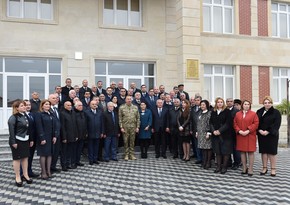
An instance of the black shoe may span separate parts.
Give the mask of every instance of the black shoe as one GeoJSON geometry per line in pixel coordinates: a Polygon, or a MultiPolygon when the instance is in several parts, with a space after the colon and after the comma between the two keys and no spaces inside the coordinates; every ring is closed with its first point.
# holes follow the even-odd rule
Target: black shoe
{"type": "Polygon", "coordinates": [[[220,168],[216,168],[214,171],[214,173],[219,173],[221,169],[220,168]]]}
{"type": "Polygon", "coordinates": [[[84,166],[84,164],[79,162],[75,164],[78,166],[84,166]]]}
{"type": "Polygon", "coordinates": [[[248,173],[248,176],[251,177],[253,176],[253,173],[248,173]]]}
{"type": "Polygon", "coordinates": [[[111,159],[114,161],[118,161],[118,159],[111,159]]]}
{"type": "Polygon", "coordinates": [[[22,180],[22,181],[26,181],[27,184],[32,184],[33,180],[30,178],[31,179],[26,179],[23,175],[22,180]]]}
{"type": "Polygon", "coordinates": [[[68,172],[66,171],[68,171],[67,167],[62,167],[62,171],[68,172]]]}
{"type": "Polygon", "coordinates": [[[89,165],[93,165],[94,163],[93,162],[89,162],[89,165]]]}
{"type": "Polygon", "coordinates": [[[70,166],[67,166],[67,169],[74,169],[70,166]]]}
{"type": "Polygon", "coordinates": [[[76,169],[78,167],[76,165],[72,165],[71,168],[72,169],[76,169]]]}
{"type": "Polygon", "coordinates": [[[248,174],[248,167],[245,172],[243,170],[241,173],[242,175],[247,174],[248,174]]]}
{"type": "Polygon", "coordinates": [[[161,156],[157,154],[156,153],[155,158],[159,158],[161,156]]]}
{"type": "Polygon", "coordinates": [[[21,182],[17,182],[15,179],[15,185],[18,187],[22,187],[23,183],[21,180],[21,182]]]}
{"type": "Polygon", "coordinates": [[[178,156],[176,155],[174,155],[173,158],[174,159],[178,158],[178,156]]]}
{"type": "Polygon", "coordinates": [[[163,158],[166,159],[167,159],[167,156],[166,155],[162,155],[163,158]]]}
{"type": "Polygon", "coordinates": [[[219,173],[224,174],[227,172],[227,168],[222,168],[221,172],[219,173]]]}
{"type": "Polygon", "coordinates": [[[109,160],[104,160],[105,162],[109,162],[109,160]]]}
{"type": "Polygon", "coordinates": [[[238,169],[238,165],[234,165],[230,168],[233,170],[237,170],[238,169]]]}
{"type": "Polygon", "coordinates": [[[40,177],[39,176],[39,174],[36,174],[32,172],[33,173],[29,174],[29,177],[34,178],[40,177]]]}
{"type": "Polygon", "coordinates": [[[195,160],[195,164],[201,164],[203,162],[201,160],[197,160],[196,162],[195,160]]]}
{"type": "Polygon", "coordinates": [[[57,173],[61,172],[61,170],[56,168],[51,168],[51,172],[53,173],[57,173]]]}
{"type": "Polygon", "coordinates": [[[93,161],[94,164],[99,164],[99,162],[97,161],[93,161]]]}

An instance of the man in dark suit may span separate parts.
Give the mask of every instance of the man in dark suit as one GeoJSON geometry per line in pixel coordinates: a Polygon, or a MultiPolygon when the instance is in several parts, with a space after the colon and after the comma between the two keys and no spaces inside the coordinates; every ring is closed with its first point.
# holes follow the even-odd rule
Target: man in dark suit
{"type": "Polygon", "coordinates": [[[189,100],[189,94],[188,93],[184,91],[184,84],[179,84],[178,87],[179,92],[177,94],[178,98],[181,98],[179,97],[181,93],[184,93],[185,95],[187,100],[189,100]]]}
{"type": "Polygon", "coordinates": [[[51,105],[50,113],[51,113],[55,120],[56,124],[56,128],[57,138],[56,142],[53,146],[53,151],[51,167],[51,171],[54,172],[60,172],[60,170],[56,168],[57,162],[61,152],[60,132],[61,127],[60,114],[58,107],[58,95],[55,93],[49,95],[48,100],[50,101],[51,105]]]}
{"type": "Polygon", "coordinates": [[[106,96],[105,94],[106,98],[105,99],[106,103],[111,101],[114,95],[113,94],[113,89],[111,87],[107,87],[106,92],[106,96]]]}
{"type": "Polygon", "coordinates": [[[160,85],[159,88],[159,92],[158,97],[161,98],[160,96],[163,94],[165,95],[166,94],[165,90],[165,86],[164,85],[160,85]]]}
{"type": "Polygon", "coordinates": [[[106,96],[104,94],[100,94],[99,97],[99,101],[98,108],[103,111],[107,110],[107,102],[104,100],[106,100],[106,96]]]}
{"type": "Polygon", "coordinates": [[[37,92],[33,92],[32,94],[32,98],[30,100],[31,105],[31,109],[30,113],[31,112],[35,113],[39,111],[40,103],[41,102],[39,98],[39,93],[37,92]]]}
{"type": "Polygon", "coordinates": [[[156,102],[158,98],[159,97],[154,95],[154,90],[152,89],[150,89],[148,93],[148,97],[146,98],[145,98],[147,106],[148,106],[148,110],[149,109],[152,111],[156,106],[156,102]]]}
{"type": "Polygon", "coordinates": [[[237,170],[241,164],[241,156],[240,152],[236,150],[236,133],[233,127],[233,124],[234,118],[236,114],[239,110],[234,107],[234,102],[233,98],[227,98],[226,101],[227,109],[231,110],[230,111],[231,117],[232,118],[230,122],[231,134],[234,142],[233,145],[233,160],[230,156],[229,163],[229,167],[230,165],[232,170],[237,170]]]}
{"type": "Polygon", "coordinates": [[[156,102],[156,108],[152,110],[153,118],[153,124],[152,133],[154,133],[155,143],[155,150],[156,158],[159,158],[160,156],[160,145],[161,147],[161,155],[163,158],[167,158],[166,153],[166,133],[165,133],[167,126],[167,122],[168,110],[164,107],[163,106],[163,101],[160,99],[159,98],[156,102]]]}
{"type": "Polygon", "coordinates": [[[137,88],[136,89],[136,84],[137,83],[133,82],[130,84],[130,88],[133,89],[133,97],[137,91],[138,92],[141,93],[141,90],[137,88]]]}
{"type": "Polygon", "coordinates": [[[141,98],[141,93],[137,92],[136,92],[134,96],[135,96],[134,101],[133,99],[132,104],[137,106],[139,111],[141,109],[140,106],[142,101],[141,98]]]}
{"type": "Polygon", "coordinates": [[[103,122],[102,118],[103,116],[102,111],[96,108],[98,108],[97,101],[92,100],[90,103],[90,109],[86,110],[85,113],[87,122],[88,140],[88,152],[89,164],[91,165],[95,164],[99,164],[98,160],[97,162],[99,147],[99,142],[101,137],[102,139],[103,135],[103,122]]]}
{"type": "Polygon", "coordinates": [[[63,97],[62,101],[65,102],[69,95],[69,91],[74,89],[73,88],[72,85],[71,87],[72,82],[70,78],[67,78],[65,82],[66,85],[62,87],[61,92],[63,97]]]}
{"type": "Polygon", "coordinates": [[[84,111],[85,110],[89,109],[89,105],[91,100],[91,94],[88,90],[86,93],[85,91],[84,98],[82,99],[81,100],[83,106],[84,111]]]}
{"type": "Polygon", "coordinates": [[[72,109],[72,104],[69,100],[64,103],[64,108],[60,114],[61,114],[61,135],[62,145],[61,162],[62,170],[73,169],[77,168],[76,163],[76,151],[77,131],[77,125],[75,112],[72,109]]]}
{"type": "Polygon", "coordinates": [[[103,88],[103,82],[102,81],[98,81],[97,84],[97,86],[95,86],[97,95],[98,96],[101,94],[106,94],[106,90],[104,89],[103,88]]]}
{"type": "Polygon", "coordinates": [[[118,103],[117,101],[118,105],[118,106],[122,106],[120,105],[125,104],[126,94],[126,89],[125,88],[121,88],[120,91],[120,92],[117,98],[118,98],[118,103]]]}
{"type": "Polygon", "coordinates": [[[58,94],[58,109],[61,110],[63,106],[63,102],[64,104],[63,100],[65,100],[65,98],[61,92],[62,92],[62,87],[60,85],[56,85],[58,86],[55,86],[55,93],[58,94]]]}
{"type": "Polygon", "coordinates": [[[85,92],[90,92],[91,94],[92,90],[91,92],[91,88],[88,87],[88,82],[85,78],[82,82],[82,86],[83,85],[79,90],[79,96],[80,100],[84,98],[85,92]]]}
{"type": "Polygon", "coordinates": [[[147,93],[147,89],[146,85],[142,84],[144,85],[141,85],[141,100],[144,102],[146,102],[146,98],[148,98],[149,94],[147,93]]]}
{"type": "MultiPolygon", "coordinates": [[[[201,103],[202,97],[200,96],[196,96],[194,99],[195,104],[192,108],[191,106],[191,120],[194,120],[195,122],[196,125],[197,123],[197,119],[201,112],[200,105],[200,101],[201,103]]],[[[203,163],[202,162],[202,156],[201,149],[198,148],[198,142],[196,137],[194,136],[193,135],[194,143],[194,147],[196,154],[196,162],[194,163],[199,164],[203,163]]]]}
{"type": "Polygon", "coordinates": [[[165,94],[165,98],[164,105],[162,105],[168,109],[168,110],[172,108],[173,106],[173,101],[172,103],[171,98],[169,94],[165,94]]]}
{"type": "Polygon", "coordinates": [[[104,161],[108,163],[111,158],[114,161],[118,161],[117,156],[117,142],[118,138],[120,135],[119,122],[118,115],[119,114],[114,111],[114,106],[113,102],[108,102],[107,105],[107,109],[103,114],[104,135],[104,148],[105,146],[104,153],[104,161]]]}
{"type": "MultiPolygon", "coordinates": [[[[123,83],[122,81],[119,81],[117,87],[116,87],[114,95],[118,97],[119,97],[121,89],[124,88],[123,83]]],[[[127,96],[127,92],[125,88],[126,94],[127,96]]]]}

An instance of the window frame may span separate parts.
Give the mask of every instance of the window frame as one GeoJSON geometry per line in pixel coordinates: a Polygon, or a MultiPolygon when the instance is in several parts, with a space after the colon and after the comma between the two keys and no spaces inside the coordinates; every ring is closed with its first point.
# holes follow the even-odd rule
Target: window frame
{"type": "Polygon", "coordinates": [[[236,1],[232,0],[232,6],[225,5],[225,0],[221,0],[221,4],[218,4],[213,1],[215,0],[211,0],[211,3],[202,3],[202,11],[204,11],[204,7],[209,7],[210,9],[210,30],[205,30],[204,24],[204,20],[205,16],[203,14],[203,32],[217,33],[228,34],[234,34],[235,30],[235,26],[234,28],[235,22],[235,2],[236,1]],[[214,31],[214,7],[217,7],[222,8],[222,32],[220,32],[214,31]],[[227,9],[231,9],[232,20],[231,21],[231,32],[226,32],[226,25],[225,10],[227,9]]]}
{"type": "MultiPolygon", "coordinates": [[[[272,80],[273,78],[272,84],[274,88],[274,81],[277,80],[278,80],[278,84],[277,91],[278,99],[276,99],[274,94],[272,93],[275,92],[272,88],[272,91],[271,96],[273,96],[273,102],[274,104],[278,104],[282,102],[282,100],[286,99],[287,98],[282,98],[282,84],[283,79],[287,81],[288,80],[290,79],[290,68],[280,67],[273,67],[273,71],[272,80]],[[281,74],[282,70],[286,70],[287,71],[287,75],[284,75],[284,76],[281,74]],[[274,70],[278,70],[278,76],[275,76],[274,74],[274,70]]],[[[285,82],[286,91],[287,89],[286,83],[285,82]]],[[[289,92],[290,94],[290,89],[289,92]]],[[[286,95],[287,97],[287,92],[286,95]]]]}
{"type": "Polygon", "coordinates": [[[132,29],[143,30],[145,26],[144,19],[144,10],[143,1],[141,0],[139,0],[139,22],[139,26],[133,25],[131,25],[131,0],[126,0],[128,1],[127,18],[127,25],[123,25],[117,24],[117,17],[116,19],[117,13],[117,1],[119,0],[113,0],[113,18],[114,23],[112,24],[107,24],[104,22],[105,16],[104,18],[105,9],[105,5],[104,1],[106,0],[103,0],[99,2],[102,3],[98,6],[100,6],[100,16],[99,14],[100,20],[100,25],[103,27],[115,28],[128,29],[132,29]]]}
{"type": "Polygon", "coordinates": [[[273,2],[271,4],[271,20],[272,26],[272,37],[277,38],[290,38],[290,4],[285,3],[273,2]],[[286,24],[287,32],[286,37],[281,37],[280,20],[280,14],[286,14],[286,24]],[[274,35],[273,29],[274,27],[273,23],[274,17],[273,19],[273,14],[276,14],[277,17],[276,22],[277,35],[274,35]],[[285,6],[286,7],[286,11],[281,11],[280,8],[281,6],[285,6]],[[277,10],[273,10],[273,5],[277,5],[277,10]]]}
{"type": "MultiPolygon", "coordinates": [[[[204,64],[203,67],[210,66],[211,70],[211,74],[208,74],[204,72],[204,84],[205,82],[205,78],[209,78],[210,80],[210,88],[208,96],[208,100],[212,103],[214,103],[216,97],[221,97],[224,99],[231,97],[232,98],[235,98],[236,82],[236,70],[234,65],[227,65],[209,64],[204,64]],[[223,84],[222,96],[217,96],[215,93],[215,77],[222,77],[223,79],[223,84]],[[232,94],[227,94],[226,87],[226,79],[228,79],[228,78],[232,79],[233,84],[232,93],[233,91],[232,96],[229,96],[232,94]],[[226,68],[231,67],[232,71],[232,74],[226,74],[226,68]],[[215,71],[217,67],[221,67],[222,68],[222,72],[220,73],[215,73],[215,71]]],[[[205,88],[204,89],[206,92],[205,88]]]]}

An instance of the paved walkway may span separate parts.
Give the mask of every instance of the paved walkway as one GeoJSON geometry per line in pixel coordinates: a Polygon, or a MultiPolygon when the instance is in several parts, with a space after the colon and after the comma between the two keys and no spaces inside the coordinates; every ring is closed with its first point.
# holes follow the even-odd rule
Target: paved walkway
{"type": "MultiPolygon", "coordinates": [[[[239,205],[246,204],[290,204],[290,149],[280,149],[278,158],[277,171],[277,177],[271,177],[269,173],[265,176],[260,176],[259,173],[261,165],[260,155],[256,153],[256,158],[253,177],[243,176],[240,174],[241,170],[229,170],[225,175],[213,173],[214,168],[207,170],[202,169],[191,161],[187,163],[180,160],[169,159],[156,159],[152,157],[148,159],[139,159],[135,161],[103,162],[99,165],[86,165],[77,169],[55,174],[55,177],[48,181],[37,179],[30,185],[26,184],[19,188],[14,185],[14,177],[11,163],[2,163],[0,166],[0,204],[107,204],[207,204],[235,204],[239,205]]],[[[36,161],[36,171],[39,171],[38,165],[36,161]]]]}

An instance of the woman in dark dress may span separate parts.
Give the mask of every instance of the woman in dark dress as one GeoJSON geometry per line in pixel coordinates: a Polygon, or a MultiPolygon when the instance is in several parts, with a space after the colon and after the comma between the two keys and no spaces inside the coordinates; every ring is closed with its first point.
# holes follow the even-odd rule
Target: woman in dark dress
{"type": "Polygon", "coordinates": [[[39,112],[36,116],[37,138],[38,136],[37,143],[37,153],[39,157],[40,155],[41,177],[43,179],[47,179],[51,176],[52,178],[50,169],[51,165],[53,149],[53,144],[55,144],[57,135],[55,127],[55,120],[51,113],[49,112],[51,105],[51,103],[47,100],[42,100],[40,104],[40,114],[39,112]]]}
{"type": "Polygon", "coordinates": [[[146,104],[145,102],[141,102],[140,107],[141,109],[139,110],[140,116],[140,125],[139,134],[138,136],[140,141],[141,157],[142,158],[147,158],[147,152],[150,144],[151,136],[152,119],[152,115],[151,110],[147,109],[146,108],[146,104]]]}
{"type": "Polygon", "coordinates": [[[177,116],[177,122],[179,131],[179,135],[182,139],[183,150],[184,154],[183,160],[187,162],[188,161],[190,160],[190,134],[191,130],[190,126],[190,104],[188,100],[182,100],[182,105],[179,113],[177,116]]]}
{"type": "Polygon", "coordinates": [[[266,174],[268,170],[267,166],[268,162],[268,160],[270,161],[271,171],[271,176],[276,176],[276,166],[277,152],[279,136],[279,130],[281,123],[281,116],[280,112],[273,107],[273,101],[271,97],[270,96],[266,96],[263,101],[264,106],[257,111],[257,114],[259,118],[259,125],[257,135],[258,133],[259,153],[262,153],[261,154],[263,166],[262,170],[259,175],[264,175],[266,174]]]}
{"type": "Polygon", "coordinates": [[[24,179],[28,184],[32,184],[32,179],[29,178],[28,173],[28,158],[30,154],[30,146],[33,146],[33,142],[32,139],[29,139],[29,135],[27,135],[29,124],[28,120],[25,114],[26,110],[25,101],[15,101],[12,106],[13,110],[13,115],[9,118],[8,122],[9,132],[9,143],[12,153],[13,162],[13,166],[15,174],[15,182],[16,186],[21,187],[23,184],[22,180],[24,179]],[[23,172],[23,176],[21,180],[20,171],[20,164],[22,167],[23,172]]]}
{"type": "Polygon", "coordinates": [[[227,171],[228,161],[233,149],[233,140],[231,136],[231,126],[230,128],[231,122],[229,121],[233,118],[231,118],[230,110],[226,109],[226,106],[223,98],[219,97],[217,99],[216,97],[214,109],[211,114],[210,123],[210,127],[212,134],[212,144],[213,152],[216,154],[217,164],[216,170],[213,172],[218,173],[225,174],[227,171]]]}

